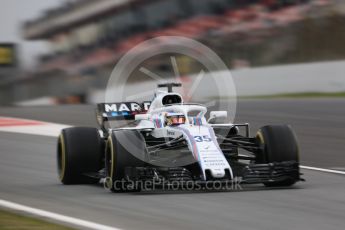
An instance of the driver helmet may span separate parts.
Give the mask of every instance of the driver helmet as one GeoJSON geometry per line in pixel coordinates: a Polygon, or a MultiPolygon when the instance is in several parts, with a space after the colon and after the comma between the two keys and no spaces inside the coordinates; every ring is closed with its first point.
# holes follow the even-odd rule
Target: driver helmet
{"type": "Polygon", "coordinates": [[[166,116],[166,125],[169,126],[177,126],[175,125],[185,124],[186,119],[184,114],[182,113],[167,113],[166,116]]]}

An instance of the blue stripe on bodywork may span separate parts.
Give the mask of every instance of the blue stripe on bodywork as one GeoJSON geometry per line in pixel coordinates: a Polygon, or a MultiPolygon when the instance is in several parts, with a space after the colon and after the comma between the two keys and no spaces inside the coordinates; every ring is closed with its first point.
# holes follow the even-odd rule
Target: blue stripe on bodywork
{"type": "Polygon", "coordinates": [[[189,139],[186,141],[189,141],[191,144],[193,149],[193,153],[194,157],[196,157],[199,163],[199,161],[200,157],[198,149],[195,141],[194,138],[187,129],[180,127],[176,127],[174,128],[179,129],[188,136],[189,139]],[[195,152],[197,153],[195,156],[195,152]]]}
{"type": "MultiPolygon", "coordinates": [[[[214,144],[218,150],[219,151],[223,153],[219,146],[215,133],[212,127],[209,126],[208,129],[211,136],[211,138],[214,144]]],[[[233,174],[232,169],[229,163],[228,163],[230,168],[229,168],[231,176],[231,178],[233,178],[233,174]]]]}

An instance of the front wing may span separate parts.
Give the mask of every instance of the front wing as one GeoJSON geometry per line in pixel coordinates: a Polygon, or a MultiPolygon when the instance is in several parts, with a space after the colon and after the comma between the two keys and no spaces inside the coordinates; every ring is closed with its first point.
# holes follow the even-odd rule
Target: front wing
{"type": "Polygon", "coordinates": [[[146,182],[151,182],[151,185],[155,187],[168,187],[171,185],[178,185],[182,187],[190,183],[194,183],[202,185],[208,183],[212,183],[231,184],[235,182],[243,184],[253,184],[271,182],[279,182],[288,179],[297,180],[303,180],[300,178],[299,165],[297,162],[281,162],[265,164],[233,165],[234,175],[232,179],[230,175],[220,178],[205,180],[204,181],[200,175],[194,175],[191,171],[184,167],[166,168],[144,167],[127,167],[125,171],[125,177],[128,181],[145,183],[146,182]]]}

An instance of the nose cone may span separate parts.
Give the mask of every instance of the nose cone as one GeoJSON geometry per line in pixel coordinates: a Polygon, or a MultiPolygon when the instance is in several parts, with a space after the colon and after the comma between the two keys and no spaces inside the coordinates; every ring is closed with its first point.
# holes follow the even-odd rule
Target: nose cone
{"type": "Polygon", "coordinates": [[[217,178],[223,178],[225,175],[225,170],[223,169],[219,169],[219,168],[217,169],[210,169],[212,177],[217,178]]]}

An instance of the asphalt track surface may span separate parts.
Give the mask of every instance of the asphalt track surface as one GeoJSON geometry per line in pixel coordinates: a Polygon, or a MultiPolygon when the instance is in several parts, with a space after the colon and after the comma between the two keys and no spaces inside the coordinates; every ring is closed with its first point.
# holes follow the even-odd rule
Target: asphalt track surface
{"type": "MultiPolygon", "coordinates": [[[[56,138],[31,135],[0,132],[0,152],[1,156],[0,169],[0,198],[21,204],[124,229],[302,229],[343,229],[345,225],[345,176],[302,169],[306,182],[302,182],[291,188],[267,189],[260,185],[232,191],[161,191],[120,194],[113,194],[97,186],[82,185],[64,186],[57,181],[55,161],[56,138]]],[[[281,99],[277,100],[249,100],[239,101],[236,122],[251,122],[253,133],[258,127],[268,124],[288,123],[294,127],[301,146],[301,160],[304,165],[341,169],[345,167],[345,99],[281,99]]],[[[0,116],[9,116],[36,119],[74,125],[95,126],[93,106],[63,106],[59,107],[0,108],[0,116]]]]}

